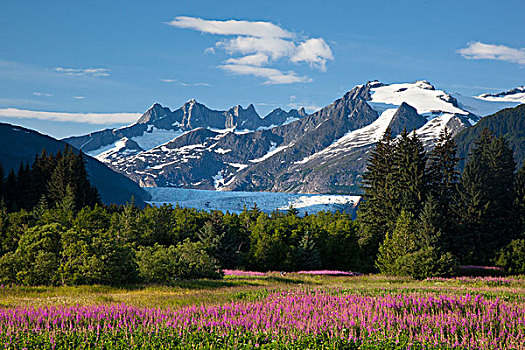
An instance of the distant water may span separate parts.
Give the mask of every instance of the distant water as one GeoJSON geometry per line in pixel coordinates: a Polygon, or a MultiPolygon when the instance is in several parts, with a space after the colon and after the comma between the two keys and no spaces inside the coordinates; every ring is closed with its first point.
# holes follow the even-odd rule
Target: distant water
{"type": "Polygon", "coordinates": [[[228,211],[231,213],[238,213],[242,212],[244,207],[251,208],[256,204],[263,212],[271,212],[275,210],[287,210],[291,205],[298,210],[300,215],[304,215],[305,211],[311,214],[321,211],[344,211],[353,213],[357,204],[360,200],[360,196],[336,195],[310,194],[284,193],[262,192],[217,191],[171,188],[166,187],[143,188],[151,194],[152,198],[149,203],[153,205],[159,206],[163,204],[178,204],[183,207],[189,207],[199,209],[228,211]]]}

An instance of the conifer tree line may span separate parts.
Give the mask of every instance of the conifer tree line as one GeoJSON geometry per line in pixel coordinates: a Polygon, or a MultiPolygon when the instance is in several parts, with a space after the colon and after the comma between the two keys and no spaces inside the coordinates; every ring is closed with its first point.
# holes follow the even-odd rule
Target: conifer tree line
{"type": "Polygon", "coordinates": [[[525,167],[516,172],[516,164],[512,151],[504,137],[495,137],[486,128],[475,142],[462,174],[457,171],[456,145],[452,137],[445,129],[431,152],[427,152],[415,132],[411,135],[404,131],[396,140],[391,137],[390,129],[386,131],[369,158],[367,170],[363,177],[364,199],[358,212],[362,269],[372,271],[376,269],[383,273],[395,275],[409,275],[419,278],[432,276],[455,275],[460,265],[474,265],[491,266],[497,264],[514,273],[525,273],[525,167]]]}
{"type": "Polygon", "coordinates": [[[77,209],[87,206],[92,207],[96,204],[101,204],[97,190],[90,184],[86,170],[82,152],[78,153],[73,152],[72,148],[66,145],[63,152],[48,155],[44,148],[41,154],[36,156],[32,164],[21,163],[17,172],[13,168],[6,176],[0,163],[0,196],[6,209],[11,212],[23,209],[30,210],[40,203],[54,207],[65,201],[69,201],[77,209]]]}

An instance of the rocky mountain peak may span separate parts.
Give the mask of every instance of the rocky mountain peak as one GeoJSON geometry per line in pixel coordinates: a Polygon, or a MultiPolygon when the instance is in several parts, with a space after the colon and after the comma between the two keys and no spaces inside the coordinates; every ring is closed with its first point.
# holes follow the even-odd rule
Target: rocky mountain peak
{"type": "Polygon", "coordinates": [[[416,109],[408,104],[404,102],[398,107],[389,125],[393,136],[398,135],[406,128],[407,131],[410,132],[415,129],[419,128],[426,124],[427,119],[422,116],[418,114],[416,109]]]}
{"type": "Polygon", "coordinates": [[[304,107],[302,107],[298,110],[297,111],[298,115],[301,117],[303,117],[307,115],[307,113],[304,107]]]}
{"type": "Polygon", "coordinates": [[[146,124],[154,122],[167,116],[171,114],[172,113],[170,109],[165,107],[164,107],[158,103],[156,103],[146,111],[137,122],[137,124],[146,124]]]}
{"type": "Polygon", "coordinates": [[[419,80],[414,83],[417,87],[418,87],[422,89],[429,90],[435,90],[435,88],[429,81],[425,80],[419,80]]]}

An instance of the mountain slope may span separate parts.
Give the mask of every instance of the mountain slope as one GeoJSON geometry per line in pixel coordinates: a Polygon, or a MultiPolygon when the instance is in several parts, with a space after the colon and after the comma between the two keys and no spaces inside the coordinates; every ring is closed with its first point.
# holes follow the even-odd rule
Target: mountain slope
{"type": "Polygon", "coordinates": [[[112,150],[123,151],[124,149],[129,150],[128,154],[135,154],[139,152],[148,150],[170,141],[186,132],[202,127],[221,130],[252,130],[269,128],[296,120],[306,115],[303,109],[297,110],[293,109],[288,112],[277,108],[264,118],[259,117],[252,104],[244,110],[240,105],[233,107],[227,111],[220,111],[212,110],[194,100],[190,100],[177,110],[173,111],[156,103],[147,111],[143,115],[135,124],[117,129],[108,129],[82,136],[71,137],[63,140],[90,155],[97,156],[112,150]]]}
{"type": "Polygon", "coordinates": [[[192,100],[173,112],[157,104],[151,108],[134,124],[123,128],[98,132],[83,136],[65,139],[71,144],[84,150],[117,171],[146,187],[174,187],[215,190],[269,191],[315,193],[359,193],[360,177],[364,170],[369,152],[389,126],[394,136],[399,135],[405,128],[418,134],[427,148],[431,148],[442,130],[446,128],[455,135],[477,123],[486,111],[498,110],[502,106],[516,106],[516,102],[497,102],[449,94],[436,88],[426,81],[417,81],[413,83],[389,84],[374,81],[357,86],[329,105],[306,117],[304,111],[276,109],[264,118],[260,118],[251,104],[247,109],[237,106],[225,111],[214,111],[192,100]]]}
{"type": "Polygon", "coordinates": [[[510,147],[513,149],[515,158],[520,167],[525,159],[525,103],[517,107],[504,109],[490,116],[484,117],[474,126],[460,133],[456,137],[456,142],[458,146],[458,154],[462,161],[459,166],[464,167],[465,160],[472,149],[474,143],[485,127],[497,136],[503,135],[509,142],[510,147]]]}
{"type": "MultiPolygon", "coordinates": [[[[6,173],[12,169],[17,170],[21,162],[27,162],[32,163],[36,155],[41,153],[43,148],[48,153],[55,153],[59,151],[63,151],[66,143],[61,141],[29,129],[4,123],[0,123],[0,160],[6,173]]],[[[124,204],[134,197],[138,204],[142,204],[144,200],[148,199],[149,195],[135,183],[123,175],[116,173],[100,162],[92,157],[86,156],[86,168],[91,182],[98,190],[103,202],[107,204],[113,203],[124,204]]]]}

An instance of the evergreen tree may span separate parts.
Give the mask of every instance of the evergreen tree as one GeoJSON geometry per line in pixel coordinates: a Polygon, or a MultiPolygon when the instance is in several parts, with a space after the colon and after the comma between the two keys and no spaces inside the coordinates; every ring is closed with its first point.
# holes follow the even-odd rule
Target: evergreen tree
{"type": "Polygon", "coordinates": [[[400,258],[419,249],[416,226],[414,218],[410,212],[403,210],[397,220],[395,228],[392,233],[388,233],[379,248],[376,264],[381,273],[389,275],[404,275],[405,273],[398,264],[400,258]]]}
{"type": "Polygon", "coordinates": [[[28,163],[25,164],[21,163],[19,170],[17,174],[17,186],[16,184],[17,197],[16,199],[18,208],[22,208],[28,210],[32,209],[34,193],[32,191],[31,180],[32,182],[31,171],[28,163]]]}
{"type": "Polygon", "coordinates": [[[394,143],[389,127],[384,134],[377,144],[375,148],[371,153],[366,166],[366,170],[363,176],[362,187],[364,191],[363,200],[359,205],[358,216],[358,220],[360,224],[360,244],[363,252],[362,263],[364,269],[371,269],[379,245],[383,240],[387,231],[391,228],[392,214],[396,195],[393,190],[392,178],[393,170],[394,143]]]}
{"type": "Polygon", "coordinates": [[[4,195],[4,184],[5,178],[4,180],[5,174],[4,176],[4,171],[2,163],[0,163],[0,200],[5,200],[4,195]]]}
{"type": "Polygon", "coordinates": [[[454,249],[457,255],[463,257],[463,262],[473,264],[488,264],[495,257],[495,253],[512,240],[516,235],[516,220],[513,214],[514,190],[514,178],[515,164],[512,151],[503,137],[495,138],[486,128],[475,143],[474,148],[469,157],[459,185],[457,205],[455,209],[457,220],[457,239],[454,245],[454,249]]]}
{"type": "Polygon", "coordinates": [[[435,202],[430,196],[422,210],[418,221],[408,212],[402,211],[392,235],[388,234],[379,249],[378,259],[376,263],[381,272],[390,275],[411,276],[418,279],[441,276],[451,276],[456,274],[459,266],[457,260],[450,252],[445,252],[440,245],[441,233],[439,227],[440,216],[435,202]]]}
{"type": "Polygon", "coordinates": [[[525,239],[525,162],[517,173],[514,186],[515,196],[515,217],[518,218],[518,225],[517,229],[519,233],[525,239]]]}
{"type": "Polygon", "coordinates": [[[428,192],[429,180],[426,168],[426,163],[427,159],[426,152],[421,141],[415,132],[411,136],[404,130],[401,134],[394,153],[393,186],[393,191],[398,194],[395,204],[393,214],[397,217],[403,210],[411,213],[413,215],[417,217],[428,192]]]}
{"type": "Polygon", "coordinates": [[[296,255],[296,268],[299,270],[315,270],[321,268],[322,265],[321,260],[320,253],[316,246],[315,242],[311,236],[310,232],[306,231],[302,237],[299,243],[296,255]]]}
{"type": "Polygon", "coordinates": [[[440,134],[439,138],[430,154],[427,168],[430,183],[429,190],[430,193],[436,201],[436,206],[435,210],[439,212],[440,219],[437,223],[443,235],[443,239],[446,243],[446,249],[450,249],[451,242],[454,238],[453,220],[452,216],[453,214],[452,207],[457,195],[456,193],[459,180],[459,172],[456,170],[459,160],[456,155],[457,149],[456,143],[446,127],[440,134]]]}
{"type": "Polygon", "coordinates": [[[85,206],[93,207],[96,204],[101,204],[96,189],[90,185],[85,167],[84,160],[82,153],[78,154],[74,153],[70,146],[66,146],[63,154],[59,153],[57,155],[56,167],[54,169],[47,184],[47,196],[52,203],[59,203],[66,195],[67,186],[70,186],[75,198],[75,210],[78,210],[85,206]]]}
{"type": "Polygon", "coordinates": [[[17,184],[17,178],[14,169],[11,169],[7,177],[5,184],[5,199],[7,210],[11,212],[18,210],[16,199],[17,193],[16,194],[17,184]]]}

